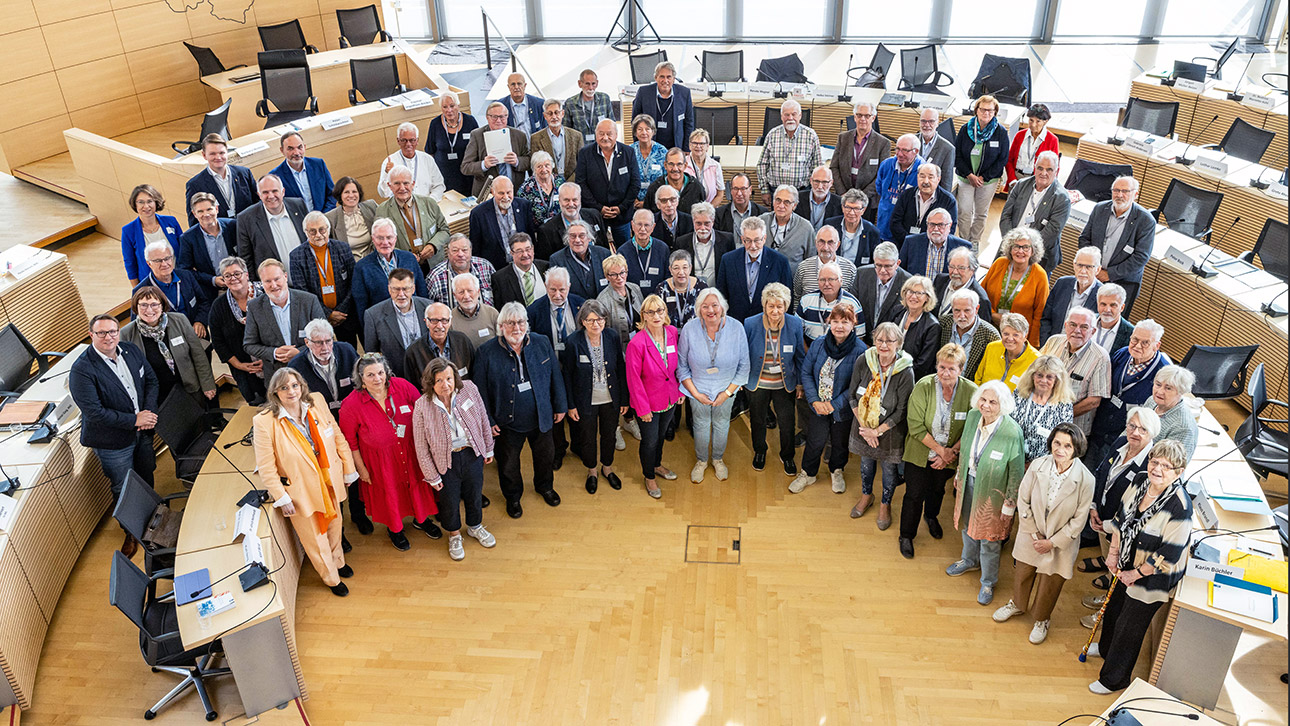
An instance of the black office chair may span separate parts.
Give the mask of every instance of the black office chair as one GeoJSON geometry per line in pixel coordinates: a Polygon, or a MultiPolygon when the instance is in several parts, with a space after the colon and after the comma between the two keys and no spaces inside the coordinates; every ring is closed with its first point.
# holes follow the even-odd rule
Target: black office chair
{"type": "Polygon", "coordinates": [[[758,65],[758,72],[756,80],[760,82],[789,83],[810,83],[804,72],[804,65],[798,56],[794,53],[783,57],[765,59],[758,65]]]}
{"type": "Polygon", "coordinates": [[[198,64],[200,76],[204,76],[222,73],[228,70],[247,67],[245,64],[241,64],[225,67],[215,53],[209,48],[194,45],[187,42],[183,42],[198,64]]]}
{"type": "Polygon", "coordinates": [[[1275,132],[1266,130],[1252,125],[1240,118],[1236,118],[1219,144],[1207,145],[1203,148],[1214,148],[1234,157],[1254,163],[1259,163],[1275,136],[1275,132]]]}
{"type": "Polygon", "coordinates": [[[155,431],[170,450],[175,463],[177,478],[189,487],[193,484],[206,458],[227,422],[223,416],[236,413],[236,409],[203,409],[192,396],[180,386],[176,386],[159,406],[155,431]]]}
{"type": "Polygon", "coordinates": [[[1241,393],[1245,385],[1248,365],[1259,345],[1226,347],[1192,345],[1179,365],[1197,376],[1192,389],[1192,396],[1206,400],[1218,400],[1234,398],[1241,393]]]}
{"type": "Polygon", "coordinates": [[[1287,425],[1287,419],[1269,419],[1261,416],[1269,404],[1287,408],[1287,403],[1267,398],[1264,364],[1260,363],[1251,376],[1248,391],[1251,398],[1251,413],[1238,428],[1235,438],[1236,443],[1251,469],[1259,476],[1266,479],[1270,474],[1275,473],[1283,477],[1287,476],[1288,458],[1290,451],[1290,434],[1271,427],[1272,424],[1287,425]]]}
{"type": "Polygon", "coordinates": [[[318,53],[318,48],[307,43],[298,18],[283,23],[267,26],[258,26],[257,28],[264,51],[289,50],[302,50],[308,53],[318,53]]]}
{"type": "Polygon", "coordinates": [[[335,9],[341,35],[339,39],[342,48],[393,41],[393,37],[389,33],[382,29],[376,5],[372,4],[364,7],[349,9],[335,9]]]}
{"type": "Polygon", "coordinates": [[[256,115],[266,119],[265,128],[316,115],[318,111],[317,98],[313,95],[311,77],[305,50],[275,50],[259,53],[257,57],[260,70],[263,99],[257,102],[256,115]]]}
{"type": "Polygon", "coordinates": [[[350,59],[350,65],[352,86],[349,92],[349,102],[354,105],[407,92],[406,86],[399,82],[397,58],[393,55],[362,59],[350,59]]]}
{"type": "Polygon", "coordinates": [[[171,509],[170,502],[190,496],[187,490],[164,496],[160,495],[132,470],[128,475],[113,511],[112,516],[128,534],[138,542],[144,554],[144,571],[154,577],[160,570],[174,566],[175,547],[168,542],[159,543],[149,533],[155,520],[174,518],[176,526],[182,519],[183,511],[166,512],[171,509]]]}
{"type": "Polygon", "coordinates": [[[1111,187],[1117,177],[1134,175],[1132,165],[1109,164],[1090,161],[1086,159],[1076,159],[1072,167],[1065,186],[1069,190],[1077,190],[1086,198],[1096,202],[1110,201],[1111,197],[1111,187]]]}
{"type": "Polygon", "coordinates": [[[704,129],[708,132],[712,145],[742,145],[743,141],[738,132],[738,106],[716,107],[699,107],[694,107],[695,127],[704,129]]]}
{"type": "Polygon", "coordinates": [[[1154,135],[1169,138],[1174,133],[1179,107],[1179,102],[1159,102],[1130,97],[1120,125],[1125,128],[1143,131],[1154,135]]]}
{"type": "Polygon", "coordinates": [[[1239,259],[1253,264],[1257,256],[1264,270],[1285,282],[1290,282],[1290,226],[1285,222],[1268,217],[1252,250],[1242,253],[1239,259]]]}
{"type": "MultiPolygon", "coordinates": [[[[843,120],[843,124],[848,131],[856,129],[856,122],[853,114],[846,116],[843,120]]],[[[872,123],[872,130],[877,133],[881,134],[879,118],[875,117],[872,123]]]]}
{"type": "Polygon", "coordinates": [[[48,352],[38,353],[34,347],[12,322],[0,329],[0,398],[18,395],[27,388],[41,376],[45,375],[53,363],[67,354],[60,352],[48,352]]]}
{"type": "Polygon", "coordinates": [[[949,141],[953,144],[957,142],[957,131],[955,127],[953,117],[944,119],[937,127],[937,133],[943,138],[949,141]]]}
{"type": "Polygon", "coordinates": [[[936,46],[928,45],[917,48],[900,50],[901,62],[901,75],[899,90],[928,94],[947,95],[942,89],[953,84],[955,79],[939,70],[936,46]]]}
{"type": "MultiPolygon", "coordinates": [[[[1207,66],[1206,71],[1209,77],[1221,80],[1222,76],[1221,73],[1223,67],[1230,58],[1236,53],[1241,41],[1238,36],[1226,47],[1218,58],[1214,58],[1201,56],[1192,58],[1192,62],[1201,61],[1210,61],[1215,65],[1211,71],[1207,66]]],[[[1201,82],[1205,81],[1202,77],[1201,82]]]]}
{"type": "Polygon", "coordinates": [[[661,49],[652,53],[628,56],[630,67],[632,83],[637,85],[646,84],[653,82],[656,66],[660,63],[668,60],[666,51],[661,49]]]}
{"type": "MultiPolygon", "coordinates": [[[[776,127],[782,125],[780,110],[778,107],[765,107],[764,112],[763,130],[757,140],[756,145],[762,145],[767,134],[776,127]]],[[[811,117],[811,109],[802,109],[802,115],[800,121],[800,126],[809,126],[811,117]]]]}
{"type": "Polygon", "coordinates": [[[887,77],[896,54],[883,44],[879,43],[868,66],[852,68],[848,70],[848,77],[852,79],[854,86],[868,88],[885,89],[887,77]]]}
{"type": "Polygon", "coordinates": [[[196,691],[202,703],[207,721],[213,721],[218,717],[206,688],[206,679],[232,674],[229,668],[215,668],[210,665],[221,653],[221,641],[189,650],[184,649],[178,626],[175,603],[159,600],[156,596],[156,581],[163,573],[150,577],[137,567],[121,551],[115,551],[112,558],[109,586],[109,602],[130,619],[139,630],[139,646],[145,661],[155,672],[164,671],[180,676],[184,679],[160,700],[143,714],[146,721],[155,718],[157,713],[192,688],[196,691]]]}
{"type": "Polygon", "coordinates": [[[186,155],[201,151],[201,139],[205,138],[210,134],[217,134],[226,140],[230,138],[230,134],[227,121],[231,104],[233,99],[229,98],[218,108],[204,115],[197,141],[176,141],[171,144],[172,150],[176,152],[175,160],[186,155]]]}
{"type": "Polygon", "coordinates": [[[1222,192],[1212,191],[1192,186],[1177,179],[1172,179],[1156,212],[1157,220],[1175,230],[1196,239],[1208,242],[1211,234],[1213,221],[1224,196],[1222,192]]]}
{"type": "Polygon", "coordinates": [[[986,94],[993,95],[999,102],[1026,107],[1030,105],[1031,93],[1031,72],[1029,60],[1025,58],[1014,58],[985,54],[976,77],[969,86],[968,96],[974,99],[986,94]]]}
{"type": "Polygon", "coordinates": [[[702,54],[701,71],[704,80],[712,82],[745,82],[742,50],[718,52],[705,50],[702,54]]]}

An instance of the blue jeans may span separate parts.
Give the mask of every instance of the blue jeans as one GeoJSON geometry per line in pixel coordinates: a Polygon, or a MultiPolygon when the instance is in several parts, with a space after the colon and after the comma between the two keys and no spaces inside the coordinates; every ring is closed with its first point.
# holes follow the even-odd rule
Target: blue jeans
{"type": "Polygon", "coordinates": [[[721,406],[707,406],[693,400],[691,409],[694,427],[693,432],[696,456],[699,461],[706,461],[723,457],[727,444],[731,415],[735,399],[731,396],[721,406]],[[711,446],[711,457],[707,454],[711,446]]]}
{"type": "MultiPolygon", "coordinates": [[[[899,462],[890,463],[882,462],[882,484],[881,503],[890,504],[893,498],[894,490],[899,478],[899,462]]],[[[878,460],[867,457],[861,457],[862,494],[871,495],[878,464],[878,460]]]]}
{"type": "Polygon", "coordinates": [[[961,559],[973,564],[979,564],[981,568],[981,576],[980,581],[983,586],[993,587],[997,582],[1002,545],[1000,541],[977,540],[972,538],[966,533],[966,526],[962,533],[963,546],[961,559]]]}
{"type": "Polygon", "coordinates": [[[128,475],[132,471],[138,474],[149,487],[154,487],[153,474],[155,467],[155,456],[153,448],[153,431],[136,432],[134,445],[119,449],[110,449],[98,448],[92,449],[98,457],[102,468],[110,483],[114,501],[118,499],[128,475]]]}
{"type": "Polygon", "coordinates": [[[620,208],[620,213],[617,219],[625,219],[629,221],[620,224],[615,221],[606,220],[605,222],[612,237],[613,244],[617,247],[622,247],[631,237],[630,219],[635,210],[634,210],[630,203],[620,208]]]}

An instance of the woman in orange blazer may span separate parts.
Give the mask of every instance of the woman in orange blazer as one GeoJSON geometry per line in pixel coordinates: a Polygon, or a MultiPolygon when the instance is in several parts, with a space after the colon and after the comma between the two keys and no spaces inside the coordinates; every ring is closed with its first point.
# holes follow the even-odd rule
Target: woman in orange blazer
{"type": "Polygon", "coordinates": [[[1043,241],[1038,232],[1026,227],[1018,227],[1007,233],[1001,241],[998,255],[983,280],[981,285],[991,300],[993,322],[996,328],[1000,326],[1002,315],[1008,312],[1020,314],[1030,323],[1028,338],[1032,346],[1038,347],[1042,344],[1039,338],[1040,323],[1049,293],[1049,281],[1046,273],[1039,263],[1044,253],[1043,241]]]}
{"type": "Polygon", "coordinates": [[[262,483],[273,499],[274,504],[291,522],[311,563],[336,596],[348,595],[348,588],[340,579],[353,576],[353,569],[344,563],[340,503],[346,499],[346,484],[358,479],[350,448],[321,394],[311,394],[305,381],[295,369],[281,368],[270,379],[264,409],[253,418],[253,435],[257,467],[262,483]]]}

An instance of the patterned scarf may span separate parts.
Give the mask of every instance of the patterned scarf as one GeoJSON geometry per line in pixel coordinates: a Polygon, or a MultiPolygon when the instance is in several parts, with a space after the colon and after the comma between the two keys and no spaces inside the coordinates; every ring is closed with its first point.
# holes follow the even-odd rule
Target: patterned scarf
{"type": "Polygon", "coordinates": [[[899,351],[895,360],[888,371],[884,373],[879,362],[877,347],[865,351],[865,361],[872,375],[870,382],[861,396],[859,404],[862,422],[869,428],[876,428],[880,423],[882,412],[882,400],[892,377],[903,370],[912,366],[912,357],[904,351],[899,351]]]}
{"type": "MultiPolygon", "coordinates": [[[[240,308],[231,291],[226,291],[226,300],[235,319],[240,324],[245,325],[246,315],[240,308]]],[[[259,294],[263,292],[263,288],[261,282],[252,282],[248,294],[248,302],[259,294]]]]}
{"type": "Polygon", "coordinates": [[[135,319],[136,326],[143,336],[154,341],[159,351],[173,374],[176,368],[174,360],[166,341],[166,329],[168,321],[168,313],[162,313],[156,326],[146,324],[141,318],[135,319]]]}
{"type": "Polygon", "coordinates": [[[983,129],[980,128],[978,120],[974,114],[967,126],[967,132],[971,141],[975,144],[981,144],[988,141],[998,127],[997,116],[991,120],[989,124],[983,129]]]}
{"type": "Polygon", "coordinates": [[[1128,568],[1132,564],[1136,551],[1136,539],[1147,522],[1164,507],[1167,502],[1175,496],[1180,485],[1177,479],[1172,483],[1143,511],[1138,511],[1150,485],[1145,472],[1141,472],[1134,484],[1135,490],[1133,502],[1125,519],[1120,525],[1121,537],[1121,548],[1118,565],[1121,570],[1128,568]]]}

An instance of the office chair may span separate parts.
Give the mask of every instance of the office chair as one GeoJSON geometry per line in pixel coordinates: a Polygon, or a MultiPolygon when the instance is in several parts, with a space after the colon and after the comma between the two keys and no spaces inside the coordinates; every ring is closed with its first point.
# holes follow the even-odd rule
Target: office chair
{"type": "Polygon", "coordinates": [[[1241,393],[1245,385],[1248,364],[1259,346],[1249,346],[1221,347],[1193,345],[1179,364],[1196,375],[1196,379],[1191,395],[1206,400],[1218,400],[1234,398],[1241,393]]]}
{"type": "Polygon", "coordinates": [[[1025,58],[1014,58],[985,54],[976,77],[969,86],[968,97],[974,99],[987,94],[993,95],[999,102],[1026,107],[1030,105],[1031,93],[1031,72],[1029,60],[1025,58]]]}
{"type": "Polygon", "coordinates": [[[782,57],[764,59],[758,67],[757,81],[762,82],[789,83],[810,83],[804,72],[804,65],[796,53],[782,57]]]}
{"type": "MultiPolygon", "coordinates": [[[[762,145],[767,134],[776,127],[782,125],[780,110],[778,107],[766,107],[764,110],[764,117],[762,133],[758,138],[756,145],[762,145]]],[[[800,121],[800,126],[809,126],[811,117],[811,109],[802,109],[802,115],[800,121]]]]}
{"type": "Polygon", "coordinates": [[[40,377],[46,374],[53,362],[64,357],[67,353],[57,352],[48,352],[38,353],[34,347],[12,322],[0,329],[0,398],[19,395],[40,377]],[[36,366],[36,372],[32,372],[32,366],[36,366]]]}
{"type": "MultiPolygon", "coordinates": [[[[226,140],[231,138],[227,122],[230,107],[233,99],[229,98],[218,108],[204,115],[198,138],[203,140],[208,135],[213,133],[219,135],[226,140]]],[[[186,155],[201,151],[201,140],[198,141],[180,141],[172,142],[171,147],[176,153],[175,159],[181,158],[186,155]]]]}
{"type": "Polygon", "coordinates": [[[1120,125],[1125,128],[1143,131],[1158,136],[1168,138],[1174,134],[1179,108],[1179,102],[1157,102],[1129,97],[1122,121],[1120,125]]]}
{"type": "Polygon", "coordinates": [[[1067,180],[1066,189],[1077,190],[1086,198],[1096,202],[1109,201],[1111,197],[1111,188],[1115,179],[1121,176],[1132,176],[1133,170],[1131,165],[1110,164],[1095,162],[1084,159],[1076,159],[1067,180]]]}
{"type": "Polygon", "coordinates": [[[702,68],[703,80],[711,82],[745,82],[742,50],[719,52],[705,50],[702,54],[702,68]]]}
{"type": "Polygon", "coordinates": [[[738,120],[739,110],[737,106],[717,107],[699,107],[694,107],[695,127],[705,129],[709,134],[712,146],[725,145],[743,145],[743,139],[738,133],[738,120]]]}
{"type": "Polygon", "coordinates": [[[1172,179],[1156,212],[1157,221],[1198,240],[1209,242],[1214,218],[1224,197],[1223,193],[1194,187],[1177,179],[1172,179]]]}
{"type": "Polygon", "coordinates": [[[360,59],[350,59],[350,65],[352,86],[349,92],[349,100],[352,106],[386,97],[401,94],[407,91],[406,86],[399,81],[397,60],[395,54],[376,58],[360,59]],[[363,100],[359,100],[360,95],[363,100]]]}
{"type": "Polygon", "coordinates": [[[917,48],[900,50],[901,62],[901,75],[899,90],[928,94],[947,95],[941,89],[954,84],[954,79],[938,69],[938,60],[936,46],[928,45],[917,48]]]}
{"type": "Polygon", "coordinates": [[[854,86],[868,88],[885,89],[887,77],[896,54],[880,42],[867,66],[848,69],[848,77],[852,79],[854,86]]]}
{"type": "Polygon", "coordinates": [[[1271,419],[1261,417],[1269,404],[1287,408],[1287,403],[1267,398],[1264,364],[1260,363],[1250,378],[1248,392],[1251,397],[1251,413],[1239,427],[1234,438],[1247,463],[1256,474],[1265,480],[1272,472],[1286,477],[1290,450],[1290,434],[1271,427],[1271,424],[1288,424],[1287,419],[1271,419]]]}
{"type": "Polygon", "coordinates": [[[256,115],[266,119],[265,128],[315,115],[318,111],[317,98],[313,95],[311,77],[305,50],[275,50],[259,53],[257,57],[261,73],[262,99],[256,105],[256,115]]]}
{"type": "Polygon", "coordinates": [[[175,603],[158,600],[156,596],[156,581],[160,574],[150,577],[133,564],[122,552],[113,553],[109,585],[109,602],[130,619],[139,630],[139,646],[145,661],[155,672],[164,671],[180,676],[184,679],[160,700],[144,713],[145,720],[151,720],[163,709],[191,688],[196,691],[202,703],[207,721],[214,721],[218,716],[212,705],[205,683],[206,679],[232,674],[230,668],[213,668],[210,664],[221,652],[221,641],[189,650],[184,649],[178,627],[175,603]]]}
{"type": "MultiPolygon", "coordinates": [[[[1221,72],[1223,67],[1230,58],[1236,53],[1241,40],[1238,36],[1228,45],[1217,59],[1214,58],[1201,56],[1192,58],[1193,64],[1197,61],[1209,61],[1213,62],[1214,66],[1213,70],[1209,70],[1208,67],[1202,65],[1209,77],[1221,80],[1222,77],[1221,72]]],[[[1205,79],[1201,77],[1200,81],[1203,82],[1205,79]]]]}
{"type": "Polygon", "coordinates": [[[372,4],[364,7],[349,9],[335,9],[341,35],[339,39],[341,48],[392,41],[393,37],[389,33],[382,29],[376,5],[372,4]]]}
{"type": "MultiPolygon", "coordinates": [[[[144,571],[150,576],[156,576],[159,571],[174,566],[175,546],[165,546],[153,540],[149,533],[150,525],[156,517],[165,516],[173,500],[190,496],[187,490],[164,496],[159,494],[132,470],[128,475],[112,513],[113,517],[128,534],[137,541],[144,554],[144,571]]],[[[182,519],[183,511],[177,511],[170,515],[176,520],[173,524],[177,525],[182,519]]]]}
{"type": "Polygon", "coordinates": [[[204,410],[191,395],[180,386],[176,386],[159,406],[155,431],[170,450],[175,463],[177,478],[187,486],[192,486],[208,454],[226,423],[223,416],[236,413],[235,409],[220,408],[204,410]]]}
{"type": "Polygon", "coordinates": [[[225,67],[214,52],[209,48],[194,45],[184,41],[183,44],[193,56],[199,67],[199,75],[204,76],[222,73],[228,70],[239,68],[245,68],[246,64],[241,64],[225,67]]]}
{"type": "Polygon", "coordinates": [[[628,55],[631,73],[632,83],[636,85],[652,83],[657,64],[668,60],[666,50],[661,49],[652,53],[639,55],[628,55]]]}
{"type": "Polygon", "coordinates": [[[1290,282],[1290,226],[1285,222],[1268,217],[1252,250],[1242,253],[1238,258],[1253,265],[1256,257],[1264,270],[1285,282],[1290,282]]]}
{"type": "Polygon", "coordinates": [[[949,141],[953,144],[957,142],[957,133],[952,116],[942,121],[937,128],[937,133],[943,138],[949,141]]]}
{"type": "Polygon", "coordinates": [[[258,26],[257,28],[264,51],[287,50],[302,50],[308,53],[318,53],[318,48],[307,43],[298,18],[283,23],[267,26],[258,26]]]}
{"type": "MultiPolygon", "coordinates": [[[[843,121],[843,124],[848,131],[856,129],[856,125],[854,115],[847,115],[843,121]]],[[[881,134],[879,118],[875,117],[872,123],[872,131],[881,134]]]]}
{"type": "Polygon", "coordinates": [[[1255,163],[1259,163],[1275,136],[1275,132],[1266,130],[1252,125],[1240,118],[1236,118],[1219,144],[1209,144],[1202,147],[1217,149],[1236,158],[1255,163]]]}

